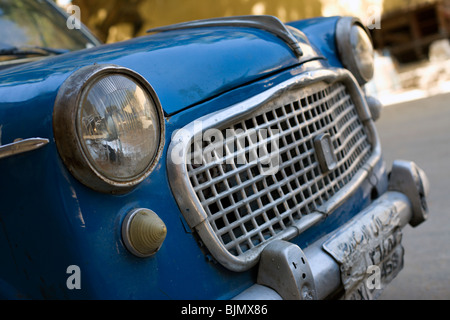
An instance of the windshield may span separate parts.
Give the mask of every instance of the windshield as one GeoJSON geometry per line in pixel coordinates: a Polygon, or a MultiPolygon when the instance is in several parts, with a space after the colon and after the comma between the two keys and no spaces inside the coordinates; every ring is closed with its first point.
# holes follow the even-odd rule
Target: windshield
{"type": "MultiPolygon", "coordinates": [[[[77,29],[69,29],[67,26],[67,18],[63,15],[51,4],[44,0],[0,0],[0,50],[7,48],[27,48],[34,47],[58,49],[64,49],[68,51],[79,50],[96,45],[95,39],[88,37],[88,35],[77,29]]],[[[1,55],[0,61],[23,58],[23,55],[11,55],[1,55]]]]}

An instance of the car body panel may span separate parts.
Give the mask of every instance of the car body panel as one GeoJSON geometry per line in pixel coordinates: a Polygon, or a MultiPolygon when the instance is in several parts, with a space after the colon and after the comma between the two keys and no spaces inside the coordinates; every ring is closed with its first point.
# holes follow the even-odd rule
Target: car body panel
{"type": "Polygon", "coordinates": [[[287,24],[302,31],[310,41],[313,47],[320,52],[323,57],[325,57],[328,64],[333,67],[342,68],[343,66],[337,54],[337,50],[335,34],[335,27],[340,17],[336,16],[334,17],[319,17],[291,22],[287,24]]]}

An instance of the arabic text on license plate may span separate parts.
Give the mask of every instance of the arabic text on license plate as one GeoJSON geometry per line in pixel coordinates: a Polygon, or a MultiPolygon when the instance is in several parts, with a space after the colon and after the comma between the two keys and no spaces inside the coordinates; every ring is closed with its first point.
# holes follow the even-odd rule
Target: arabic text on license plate
{"type": "Polygon", "coordinates": [[[345,292],[343,299],[376,299],[382,291],[397,275],[403,267],[403,260],[404,250],[401,244],[402,234],[399,225],[399,216],[395,207],[379,207],[374,214],[366,214],[352,221],[336,234],[323,244],[323,248],[340,263],[341,277],[345,292]]]}

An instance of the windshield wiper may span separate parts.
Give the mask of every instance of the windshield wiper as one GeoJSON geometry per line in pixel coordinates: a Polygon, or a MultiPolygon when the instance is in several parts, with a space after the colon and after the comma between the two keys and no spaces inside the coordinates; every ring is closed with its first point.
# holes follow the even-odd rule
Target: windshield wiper
{"type": "Polygon", "coordinates": [[[69,52],[71,50],[63,49],[59,49],[43,47],[35,46],[25,46],[23,47],[13,47],[1,48],[0,51],[0,56],[14,56],[16,57],[34,55],[46,56],[51,55],[57,55],[69,52]]]}

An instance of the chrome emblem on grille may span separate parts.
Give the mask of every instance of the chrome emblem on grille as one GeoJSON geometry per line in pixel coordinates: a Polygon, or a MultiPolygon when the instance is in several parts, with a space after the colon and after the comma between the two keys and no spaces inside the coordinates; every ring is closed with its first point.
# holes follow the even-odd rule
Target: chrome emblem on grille
{"type": "Polygon", "coordinates": [[[317,158],[323,173],[326,173],[336,168],[337,164],[337,160],[334,151],[330,135],[327,133],[323,134],[319,134],[314,140],[314,145],[317,158]]]}

